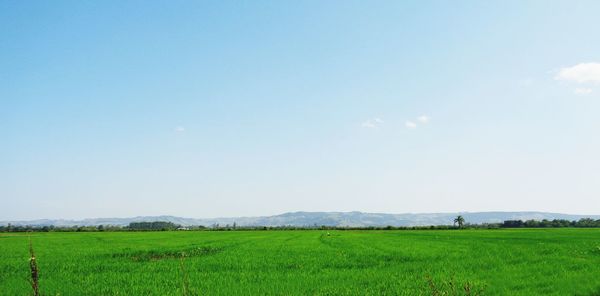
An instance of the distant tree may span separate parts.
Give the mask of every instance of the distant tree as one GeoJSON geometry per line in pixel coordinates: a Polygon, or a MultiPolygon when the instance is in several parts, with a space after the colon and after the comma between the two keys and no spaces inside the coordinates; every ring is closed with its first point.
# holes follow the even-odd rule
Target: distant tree
{"type": "Polygon", "coordinates": [[[552,220],[552,227],[568,227],[572,225],[571,222],[571,221],[563,219],[556,219],[552,220]]]}
{"type": "Polygon", "coordinates": [[[457,227],[462,228],[465,222],[465,219],[460,215],[458,216],[454,219],[454,225],[455,227],[457,223],[458,225],[459,226],[457,227]]]}
{"type": "Polygon", "coordinates": [[[600,225],[597,225],[597,222],[590,218],[583,218],[576,222],[575,225],[577,227],[596,227],[600,226],[600,225]]]}
{"type": "Polygon", "coordinates": [[[158,231],[173,230],[177,229],[180,225],[175,224],[171,222],[163,221],[156,221],[152,222],[131,222],[128,227],[131,230],[149,230],[158,231]]]}
{"type": "MultiPolygon", "coordinates": [[[[525,225],[527,225],[521,220],[507,220],[503,222],[502,227],[507,228],[517,228],[522,227],[525,225]]],[[[533,225],[534,222],[527,221],[529,225],[533,225]]]]}
{"type": "Polygon", "coordinates": [[[524,227],[533,228],[537,228],[541,227],[541,223],[542,222],[531,219],[526,221],[525,220],[524,225],[523,223],[524,227]]]}

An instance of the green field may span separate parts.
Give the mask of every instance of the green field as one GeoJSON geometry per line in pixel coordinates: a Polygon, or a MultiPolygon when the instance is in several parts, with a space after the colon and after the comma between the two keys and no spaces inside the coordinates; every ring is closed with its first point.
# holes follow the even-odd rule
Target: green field
{"type": "MultiPolygon", "coordinates": [[[[322,295],[436,295],[456,290],[458,295],[464,295],[464,285],[468,286],[472,295],[481,290],[483,295],[600,295],[600,229],[519,229],[515,230],[408,231],[243,231],[46,233],[31,233],[31,237],[40,271],[40,286],[43,295],[322,295]]],[[[30,295],[28,234],[0,233],[0,295],[30,295]]]]}

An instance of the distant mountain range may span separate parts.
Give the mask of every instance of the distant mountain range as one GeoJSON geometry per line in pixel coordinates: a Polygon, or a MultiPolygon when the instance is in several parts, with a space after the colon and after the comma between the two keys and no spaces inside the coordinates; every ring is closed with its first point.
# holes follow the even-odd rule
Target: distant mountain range
{"type": "Polygon", "coordinates": [[[600,219],[600,215],[577,215],[541,212],[473,212],[451,213],[390,214],[355,212],[291,212],[272,216],[246,217],[216,218],[204,219],[186,218],[171,216],[142,216],[130,218],[99,218],[78,220],[48,219],[25,221],[0,221],[0,226],[9,224],[16,225],[47,226],[51,225],[58,226],[85,226],[112,225],[125,226],[131,222],[154,221],[166,221],[186,226],[197,225],[210,226],[217,224],[222,226],[235,223],[239,226],[314,226],[314,225],[363,227],[370,226],[414,226],[449,225],[453,223],[453,219],[458,215],[462,215],[468,223],[480,224],[501,222],[505,220],[539,220],[546,219],[551,220],[555,219],[578,220],[582,218],[600,219]]]}

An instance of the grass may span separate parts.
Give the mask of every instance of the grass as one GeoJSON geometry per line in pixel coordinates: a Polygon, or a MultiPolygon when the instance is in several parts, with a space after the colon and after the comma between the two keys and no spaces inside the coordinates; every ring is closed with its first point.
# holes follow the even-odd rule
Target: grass
{"type": "MultiPolygon", "coordinates": [[[[600,229],[506,229],[500,230],[427,231],[328,231],[273,231],[193,232],[112,232],[82,233],[30,233],[35,252],[41,295],[321,295],[598,295],[600,291],[600,229]]],[[[0,233],[0,295],[32,295],[29,243],[28,234],[0,233]]]]}

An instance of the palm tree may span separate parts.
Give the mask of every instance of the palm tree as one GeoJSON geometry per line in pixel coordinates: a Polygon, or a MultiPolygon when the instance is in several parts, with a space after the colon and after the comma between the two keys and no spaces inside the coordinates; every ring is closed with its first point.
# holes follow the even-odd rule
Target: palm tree
{"type": "Polygon", "coordinates": [[[455,227],[458,222],[459,228],[463,228],[462,227],[465,221],[465,219],[460,215],[458,216],[454,219],[454,225],[455,227]]]}

